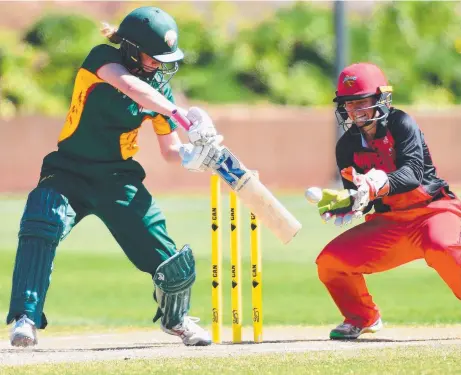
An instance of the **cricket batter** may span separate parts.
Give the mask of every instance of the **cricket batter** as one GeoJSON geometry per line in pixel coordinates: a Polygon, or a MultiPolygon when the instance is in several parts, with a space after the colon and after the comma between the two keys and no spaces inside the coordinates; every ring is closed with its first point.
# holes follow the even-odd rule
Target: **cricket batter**
{"type": "Polygon", "coordinates": [[[20,224],[19,239],[13,275],[11,299],[6,324],[14,323],[10,339],[13,346],[32,346],[37,344],[37,329],[45,329],[47,321],[43,311],[57,246],[84,217],[93,214],[102,220],[132,263],[140,270],[152,275],[158,310],[153,322],[160,319],[161,327],[166,333],[179,336],[185,345],[211,345],[209,333],[195,324],[199,319],[187,316],[190,306],[191,287],[196,278],[194,258],[190,247],[186,245],[179,249],[167,232],[164,216],[143,184],[146,172],[133,157],[138,152],[137,137],[141,123],[150,123],[156,133],[161,153],[167,161],[179,162],[190,171],[202,171],[207,169],[217,156],[216,146],[223,138],[217,134],[210,117],[202,110],[195,107],[183,112],[193,125],[188,133],[190,143],[183,145],[175,129],[176,125],[169,118],[176,107],[169,82],[178,69],[178,63],[183,57],[183,53],[178,47],[178,28],[173,18],[162,10],[154,7],[140,7],[126,16],[117,30],[106,25],[102,31],[113,42],[121,45],[119,49],[106,44],[98,45],[92,49],[77,72],[70,109],[58,140],[58,150],[50,153],[44,158],[38,186],[30,192],[20,224]]]}
{"type": "Polygon", "coordinates": [[[450,190],[447,182],[437,176],[428,147],[420,128],[408,114],[391,106],[392,90],[383,73],[377,66],[367,63],[358,63],[344,68],[338,79],[335,102],[337,103],[336,115],[340,125],[345,126],[347,130],[337,143],[336,150],[337,164],[342,176],[344,188],[357,190],[357,194],[351,199],[340,190],[336,194],[326,191],[318,205],[319,213],[325,218],[336,216],[335,224],[342,225],[363,213],[367,214],[364,222],[341,234],[325,247],[316,260],[319,278],[325,285],[344,318],[344,322],[331,331],[330,339],[356,339],[362,334],[368,332],[374,333],[382,328],[381,314],[368,291],[363,275],[388,270],[417,259],[424,259],[428,265],[436,270],[458,299],[461,299],[461,203],[450,190]],[[368,212],[374,207],[374,214],[368,212]]]}

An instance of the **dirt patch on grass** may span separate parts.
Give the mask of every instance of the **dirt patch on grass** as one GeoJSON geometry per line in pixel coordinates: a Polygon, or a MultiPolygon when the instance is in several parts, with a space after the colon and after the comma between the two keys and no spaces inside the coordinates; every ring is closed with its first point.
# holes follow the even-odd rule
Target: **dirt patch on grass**
{"type": "Polygon", "coordinates": [[[143,358],[206,357],[222,357],[271,353],[350,350],[406,346],[435,345],[461,345],[461,325],[456,326],[400,327],[389,327],[374,335],[365,334],[359,340],[344,342],[332,341],[328,339],[329,327],[272,327],[264,329],[264,343],[258,344],[252,343],[252,328],[245,328],[243,344],[231,344],[231,330],[224,330],[223,337],[225,341],[221,344],[208,347],[185,347],[177,337],[169,336],[158,330],[133,331],[128,333],[100,334],[91,334],[40,338],[39,345],[33,349],[12,348],[5,336],[0,344],[0,366],[48,363],[139,359],[143,358]]]}

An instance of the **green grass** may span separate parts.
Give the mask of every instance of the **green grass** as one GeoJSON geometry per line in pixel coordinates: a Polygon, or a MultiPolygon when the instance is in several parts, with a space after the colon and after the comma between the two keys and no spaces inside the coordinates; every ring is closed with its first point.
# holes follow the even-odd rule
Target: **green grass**
{"type": "MultiPolygon", "coordinates": [[[[46,307],[51,332],[69,329],[79,331],[93,327],[104,329],[150,326],[155,309],[152,299],[152,283],[149,275],[141,273],[133,267],[101,222],[93,216],[84,220],[59,247],[46,307]]],[[[331,224],[322,224],[314,208],[307,205],[300,195],[283,195],[282,200],[302,222],[304,229],[288,246],[281,245],[275,237],[264,228],[262,233],[264,313],[264,326],[284,324],[338,324],[342,318],[323,286],[318,279],[314,262],[316,256],[325,244],[341,231],[331,224]]],[[[421,260],[388,272],[367,276],[370,289],[381,309],[385,321],[392,324],[447,324],[460,322],[459,302],[434,271],[426,266],[421,260]]],[[[190,243],[197,257],[198,277],[193,290],[192,315],[199,316],[204,324],[210,324],[211,288],[210,262],[209,201],[207,196],[159,196],[158,201],[167,216],[169,230],[178,245],[190,243]]],[[[0,317],[5,317],[8,305],[18,226],[24,203],[24,197],[5,197],[0,203],[0,317]]],[[[244,325],[250,325],[249,248],[248,229],[246,226],[242,237],[243,269],[244,325]]],[[[223,244],[225,256],[224,269],[224,321],[230,325],[229,239],[227,223],[223,221],[225,229],[223,244]]],[[[242,224],[246,224],[248,212],[243,210],[242,224]]],[[[226,213],[227,201],[224,194],[222,211],[226,213]]]]}
{"type": "Polygon", "coordinates": [[[265,355],[257,355],[217,358],[204,357],[200,358],[176,358],[170,359],[158,358],[150,360],[132,360],[80,363],[50,364],[16,367],[1,367],[2,375],[37,375],[84,374],[88,375],[111,374],[135,374],[139,375],[158,374],[190,375],[197,374],[287,374],[291,375],[300,374],[358,374],[370,375],[377,374],[426,374],[459,374],[461,363],[458,346],[449,346],[437,347],[418,347],[375,349],[362,349],[333,352],[281,353],[265,355]]]}

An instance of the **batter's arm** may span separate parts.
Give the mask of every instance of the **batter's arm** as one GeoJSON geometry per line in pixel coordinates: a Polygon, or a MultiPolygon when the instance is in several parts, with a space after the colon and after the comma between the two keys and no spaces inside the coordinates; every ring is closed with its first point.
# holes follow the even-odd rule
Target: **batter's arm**
{"type": "Polygon", "coordinates": [[[168,134],[162,135],[157,134],[157,138],[160,148],[160,152],[163,157],[167,162],[176,163],[181,163],[181,158],[179,152],[182,143],[177,132],[175,131],[168,134]]]}
{"type": "MultiPolygon", "coordinates": [[[[151,111],[162,114],[168,117],[172,116],[172,111],[179,108],[175,104],[171,102],[155,89],[132,74],[122,65],[115,63],[109,63],[99,68],[97,74],[100,78],[112,86],[116,88],[136,102],[142,107],[151,111]]],[[[179,109],[180,112],[187,113],[183,109],[179,109]]]]}

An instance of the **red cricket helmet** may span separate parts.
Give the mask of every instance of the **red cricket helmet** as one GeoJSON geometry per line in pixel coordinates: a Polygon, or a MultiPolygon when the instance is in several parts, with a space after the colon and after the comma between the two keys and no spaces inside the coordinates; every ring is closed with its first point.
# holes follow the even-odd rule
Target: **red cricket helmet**
{"type": "Polygon", "coordinates": [[[336,112],[339,125],[344,126],[349,116],[344,107],[344,102],[349,101],[362,99],[373,96],[376,97],[376,105],[372,106],[380,113],[376,120],[382,120],[386,118],[389,112],[389,108],[392,101],[392,86],[389,86],[386,77],[379,67],[370,63],[355,63],[343,69],[338,79],[337,86],[336,96],[333,101],[337,103],[337,108],[336,112]]]}

